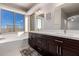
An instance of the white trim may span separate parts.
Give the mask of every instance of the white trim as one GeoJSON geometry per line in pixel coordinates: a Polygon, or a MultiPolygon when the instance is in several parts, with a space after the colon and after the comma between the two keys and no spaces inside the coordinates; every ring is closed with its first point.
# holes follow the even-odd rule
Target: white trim
{"type": "Polygon", "coordinates": [[[26,15],[26,12],[20,9],[15,8],[11,7],[1,4],[0,3],[0,8],[3,9],[8,10],[13,12],[20,13],[26,15]]]}

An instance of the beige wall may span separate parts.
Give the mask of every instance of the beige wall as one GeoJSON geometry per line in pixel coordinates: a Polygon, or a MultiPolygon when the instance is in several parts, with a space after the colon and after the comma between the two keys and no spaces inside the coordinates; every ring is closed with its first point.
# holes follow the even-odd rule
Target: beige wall
{"type": "Polygon", "coordinates": [[[30,31],[34,31],[35,29],[35,15],[33,13],[30,17],[30,31]]]}
{"type": "Polygon", "coordinates": [[[55,29],[59,30],[60,28],[61,30],[61,8],[57,8],[56,10],[55,8],[54,15],[54,25],[55,29]]]}
{"type": "Polygon", "coordinates": [[[67,15],[62,9],[61,12],[61,29],[63,30],[65,27],[65,18],[66,20],[68,16],[67,15]]]}
{"type": "Polygon", "coordinates": [[[26,14],[25,19],[25,32],[28,32],[30,29],[30,16],[27,16],[26,14]]]}

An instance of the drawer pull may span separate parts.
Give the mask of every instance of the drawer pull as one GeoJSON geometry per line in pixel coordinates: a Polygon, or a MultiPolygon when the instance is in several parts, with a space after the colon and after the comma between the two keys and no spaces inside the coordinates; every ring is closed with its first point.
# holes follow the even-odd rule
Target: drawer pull
{"type": "Polygon", "coordinates": [[[62,48],[60,47],[59,46],[60,50],[60,55],[62,55],[62,48]]]}
{"type": "Polygon", "coordinates": [[[55,40],[56,42],[63,43],[63,41],[57,40],[55,40]]]}
{"type": "Polygon", "coordinates": [[[57,45],[57,55],[59,52],[58,51],[59,47],[57,45]]]}

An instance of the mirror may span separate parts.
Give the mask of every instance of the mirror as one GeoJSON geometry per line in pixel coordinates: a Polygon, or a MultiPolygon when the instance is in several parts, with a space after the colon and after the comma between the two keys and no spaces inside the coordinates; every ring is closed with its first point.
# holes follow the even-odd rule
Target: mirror
{"type": "Polygon", "coordinates": [[[40,12],[36,12],[35,15],[35,30],[37,31],[42,30],[43,26],[44,15],[45,14],[41,12],[43,11],[38,11],[40,12]]]}
{"type": "Polygon", "coordinates": [[[64,30],[65,33],[67,30],[67,33],[72,32],[74,33],[79,30],[79,10],[74,7],[78,6],[73,4],[68,4],[69,5],[65,4],[64,7],[61,8],[61,29],[64,30]],[[71,7],[72,5],[74,5],[72,8],[74,9],[71,9],[71,7]]]}
{"type": "Polygon", "coordinates": [[[79,30],[79,15],[76,15],[69,17],[66,19],[68,23],[68,29],[71,30],[79,30]]]}

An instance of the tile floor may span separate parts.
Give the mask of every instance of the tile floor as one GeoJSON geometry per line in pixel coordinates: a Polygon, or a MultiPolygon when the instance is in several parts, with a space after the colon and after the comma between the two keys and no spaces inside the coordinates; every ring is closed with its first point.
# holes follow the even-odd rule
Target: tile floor
{"type": "Polygon", "coordinates": [[[37,51],[30,47],[26,49],[22,49],[20,52],[22,56],[41,56],[37,51]]]}

